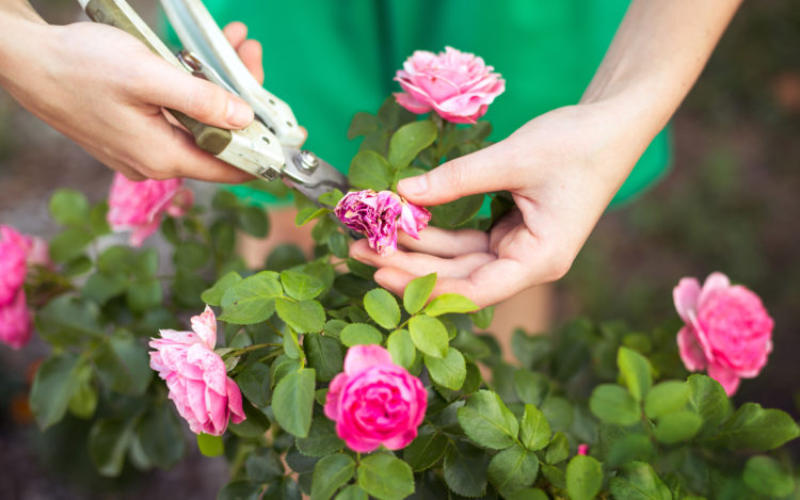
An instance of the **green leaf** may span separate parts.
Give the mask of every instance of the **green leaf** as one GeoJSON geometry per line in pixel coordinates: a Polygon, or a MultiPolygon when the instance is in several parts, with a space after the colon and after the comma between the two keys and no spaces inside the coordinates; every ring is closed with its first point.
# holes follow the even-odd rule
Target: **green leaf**
{"type": "Polygon", "coordinates": [[[528,486],[534,482],[538,474],[539,462],[536,454],[517,445],[515,445],[496,454],[489,463],[488,472],[490,479],[500,493],[512,491],[528,486]]]}
{"type": "Polygon", "coordinates": [[[223,308],[223,313],[218,319],[228,322],[238,324],[252,324],[259,323],[268,319],[272,316],[275,310],[275,299],[281,296],[282,290],[278,273],[270,271],[263,271],[235,283],[225,291],[220,302],[223,308]]]}
{"type": "Polygon", "coordinates": [[[80,368],[77,356],[66,353],[59,356],[49,358],[40,365],[35,375],[30,395],[30,406],[40,428],[45,429],[61,420],[67,409],[71,398],[78,385],[78,377],[80,368]]]}
{"type": "Polygon", "coordinates": [[[335,231],[328,238],[328,245],[332,254],[338,258],[345,259],[349,257],[349,238],[341,232],[335,231]]]}
{"type": "Polygon", "coordinates": [[[275,418],[280,426],[289,433],[301,438],[308,436],[311,423],[314,399],[315,379],[315,373],[313,369],[303,368],[286,376],[278,382],[273,395],[272,406],[275,418]]]}
{"type": "Polygon", "coordinates": [[[535,373],[527,370],[521,369],[514,372],[514,384],[515,392],[523,403],[539,406],[544,400],[549,390],[549,383],[546,377],[539,373],[535,373]]]}
{"type": "Polygon", "coordinates": [[[337,435],[334,422],[326,417],[318,417],[313,419],[311,425],[308,436],[304,438],[296,438],[296,444],[297,448],[303,455],[314,457],[322,457],[338,451],[344,447],[344,443],[337,435]]]}
{"type": "Polygon", "coordinates": [[[443,469],[445,481],[450,490],[459,495],[472,498],[483,496],[486,491],[489,458],[484,451],[469,445],[463,444],[458,446],[449,446],[445,456],[443,469]]]}
{"type": "Polygon", "coordinates": [[[520,438],[524,446],[528,449],[534,451],[539,450],[547,446],[550,441],[551,431],[549,423],[542,412],[535,406],[527,403],[521,420],[520,431],[520,438]]]}
{"type": "Polygon", "coordinates": [[[569,443],[566,435],[562,432],[557,432],[554,436],[546,451],[545,460],[548,464],[557,464],[569,457],[569,443]]]}
{"type": "Polygon", "coordinates": [[[102,272],[98,272],[90,275],[82,291],[83,296],[95,302],[99,305],[104,305],[111,299],[122,294],[126,289],[129,283],[127,277],[123,274],[113,274],[109,275],[102,272]]]}
{"type": "Polygon", "coordinates": [[[669,489],[656,474],[650,465],[642,462],[630,462],[622,467],[622,473],[616,477],[612,477],[609,482],[609,488],[614,498],[621,498],[633,500],[672,500],[673,497],[669,489]]]}
{"type": "Polygon", "coordinates": [[[102,236],[110,233],[111,229],[107,221],[108,204],[106,201],[102,201],[92,207],[89,214],[89,224],[92,231],[95,236],[102,236]]]}
{"type": "Polygon", "coordinates": [[[432,215],[432,224],[438,227],[447,228],[455,228],[465,223],[474,217],[479,211],[483,203],[484,198],[484,194],[475,194],[477,195],[466,196],[452,202],[436,206],[430,208],[432,215]]]}
{"type": "Polygon", "coordinates": [[[210,248],[199,241],[191,240],[185,240],[177,245],[174,255],[174,262],[177,267],[187,271],[195,271],[203,267],[208,261],[211,256],[210,248]]]}
{"type": "Polygon", "coordinates": [[[299,344],[299,340],[297,335],[290,327],[284,334],[282,343],[285,355],[291,359],[300,360],[303,356],[303,352],[299,344]]]}
{"type": "Polygon", "coordinates": [[[399,128],[392,136],[390,140],[388,158],[389,162],[395,171],[408,166],[421,151],[431,145],[438,135],[438,130],[435,124],[428,120],[422,120],[409,123],[399,128]]]}
{"type": "Polygon", "coordinates": [[[636,401],[642,401],[652,385],[652,369],[649,362],[645,357],[633,350],[625,347],[620,347],[617,354],[617,363],[622,377],[629,391],[636,401]]]}
{"type": "Polygon", "coordinates": [[[625,389],[620,386],[613,384],[601,384],[594,389],[589,401],[589,406],[592,413],[602,421],[608,423],[625,426],[630,426],[640,421],[640,409],[637,403],[625,389]]]}
{"type": "Polygon", "coordinates": [[[505,494],[505,500],[550,500],[546,493],[542,490],[538,488],[525,488],[505,494]]]}
{"type": "Polygon", "coordinates": [[[203,302],[209,305],[219,307],[226,291],[234,285],[242,281],[242,277],[235,271],[231,271],[218,280],[211,288],[209,288],[202,293],[201,298],[203,302]]]}
{"type": "Polygon", "coordinates": [[[673,444],[691,439],[699,430],[703,423],[701,417],[692,411],[681,410],[660,416],[654,429],[654,435],[658,441],[668,444],[673,444]]]}
{"type": "Polygon", "coordinates": [[[248,234],[257,238],[262,238],[266,237],[269,231],[269,220],[263,208],[259,206],[246,205],[237,210],[237,223],[238,227],[248,234]]]}
{"type": "Polygon", "coordinates": [[[362,459],[358,467],[358,474],[357,483],[364,491],[380,500],[390,500],[406,498],[414,492],[414,479],[412,471],[407,463],[389,454],[377,453],[368,456],[362,459]]]}
{"type": "Polygon", "coordinates": [[[496,393],[488,390],[481,390],[469,396],[466,405],[456,411],[459,423],[466,434],[471,440],[484,447],[497,450],[504,449],[515,443],[519,428],[518,421],[496,393]]]}
{"type": "Polygon", "coordinates": [[[392,172],[391,167],[385,158],[376,152],[371,150],[362,150],[353,159],[350,166],[348,177],[353,187],[361,189],[371,189],[375,191],[381,191],[389,188],[392,181],[392,172]]]}
{"type": "Polygon", "coordinates": [[[434,298],[422,312],[430,316],[438,316],[451,313],[467,313],[478,310],[478,306],[468,298],[458,294],[451,293],[447,293],[434,298]]]}
{"type": "Polygon", "coordinates": [[[218,493],[217,500],[257,500],[260,498],[262,489],[263,489],[262,485],[253,483],[247,480],[237,480],[226,484],[218,493]]]}
{"type": "Polygon", "coordinates": [[[756,403],[749,402],[744,404],[727,420],[710,440],[714,444],[719,444],[731,450],[738,451],[742,450],[767,451],[778,447],[800,435],[800,429],[790,415],[780,410],[774,409],[764,409],[756,403]]]}
{"type": "Polygon", "coordinates": [[[263,363],[253,363],[246,366],[235,378],[235,380],[241,391],[248,400],[255,405],[261,408],[268,406],[271,395],[271,380],[269,367],[263,363]]]}
{"type": "Polygon", "coordinates": [[[380,344],[383,339],[383,335],[374,327],[368,324],[362,323],[353,323],[344,327],[340,333],[340,339],[343,344],[348,347],[359,345],[380,344]]]}
{"type": "Polygon", "coordinates": [[[335,498],[335,500],[368,500],[368,496],[365,491],[356,485],[349,485],[343,489],[335,498]]]}
{"type": "Polygon", "coordinates": [[[137,395],[143,394],[150,382],[153,373],[149,365],[150,359],[146,348],[139,342],[127,333],[120,331],[115,334],[97,349],[94,360],[98,375],[102,381],[114,391],[126,394],[137,395]]]}
{"type": "Polygon", "coordinates": [[[325,382],[332,380],[336,375],[342,371],[343,361],[343,356],[341,344],[335,338],[315,333],[311,333],[304,336],[303,344],[308,360],[309,366],[315,369],[319,380],[325,382]]]}
{"type": "Polygon", "coordinates": [[[264,483],[274,482],[285,474],[285,468],[279,456],[274,450],[261,448],[249,456],[245,462],[245,468],[249,479],[255,482],[264,483]]]}
{"type": "Polygon", "coordinates": [[[63,295],[50,302],[35,314],[35,323],[37,332],[48,342],[57,347],[77,346],[88,340],[104,337],[103,329],[99,321],[100,311],[96,304],[82,298],[63,295]]]}
{"type": "Polygon", "coordinates": [[[403,458],[412,468],[416,472],[428,469],[437,463],[443,456],[446,450],[448,443],[448,437],[436,431],[429,431],[427,432],[421,432],[416,439],[403,450],[403,458]]]}
{"type": "Polygon", "coordinates": [[[297,302],[282,298],[276,299],[276,309],[279,316],[282,320],[299,333],[304,333],[319,332],[324,328],[325,320],[325,312],[320,303],[314,300],[301,301],[297,302]]]}
{"type": "Polygon", "coordinates": [[[413,316],[409,322],[409,332],[413,343],[420,351],[429,356],[439,358],[445,358],[449,349],[449,338],[447,330],[443,324],[438,319],[428,316],[413,316]]]}
{"type": "Polygon", "coordinates": [[[88,419],[94,415],[98,401],[98,394],[92,382],[92,370],[90,365],[86,364],[82,364],[77,370],[74,376],[75,380],[75,388],[69,403],[69,409],[72,414],[79,418],[88,419]]]}
{"type": "Polygon", "coordinates": [[[88,201],[84,195],[77,191],[69,189],[57,189],[50,199],[49,206],[50,214],[53,219],[60,224],[66,226],[83,226],[88,222],[89,214],[89,205],[88,201]]]}
{"type": "Polygon", "coordinates": [[[327,500],[332,498],[337,489],[346,484],[353,477],[356,465],[354,460],[348,455],[342,453],[338,453],[322,458],[315,466],[312,478],[311,500],[327,500]]]}
{"type": "Polygon", "coordinates": [[[410,314],[415,314],[420,311],[428,300],[433,290],[436,283],[436,273],[432,273],[425,276],[420,277],[413,280],[407,285],[403,295],[403,302],[405,310],[410,314]]]}
{"type": "Polygon", "coordinates": [[[690,393],[690,388],[685,382],[677,381],[667,381],[656,385],[652,389],[645,398],[645,412],[648,417],[652,419],[656,418],[664,414],[679,410],[684,408],[689,399],[690,393]]]}
{"type": "Polygon", "coordinates": [[[391,329],[397,326],[401,317],[401,311],[393,295],[384,289],[378,288],[368,291],[364,298],[364,306],[367,313],[377,324],[386,329],[391,329]]]}
{"type": "Polygon", "coordinates": [[[378,120],[376,116],[370,113],[364,112],[357,112],[352,119],[348,131],[348,139],[352,140],[358,137],[366,135],[378,129],[378,120]]]}
{"type": "Polygon", "coordinates": [[[655,449],[650,437],[643,434],[635,433],[625,435],[620,438],[616,439],[611,443],[608,453],[606,462],[609,467],[615,468],[620,465],[635,460],[649,461],[653,459],[655,455],[655,449]]]}
{"type": "Polygon", "coordinates": [[[163,298],[163,291],[161,283],[158,279],[151,278],[143,281],[135,281],[131,283],[127,291],[126,298],[126,302],[129,308],[134,312],[140,313],[145,312],[162,304],[163,298]]]}
{"type": "Polygon", "coordinates": [[[603,482],[603,474],[601,465],[597,460],[592,457],[583,455],[577,455],[570,460],[567,466],[566,473],[567,491],[572,500],[592,500],[600,490],[603,482]]]}
{"type": "Polygon", "coordinates": [[[83,254],[86,247],[93,239],[93,235],[85,230],[77,228],[68,228],[53,238],[49,244],[49,251],[51,259],[57,263],[65,263],[83,254]]]}
{"type": "Polygon", "coordinates": [[[791,474],[786,471],[775,459],[767,456],[753,456],[746,463],[743,474],[743,479],[746,485],[757,493],[773,498],[778,498],[788,496],[795,488],[795,482],[791,474]]]}
{"type": "Polygon", "coordinates": [[[88,272],[92,269],[92,261],[85,255],[81,255],[66,263],[62,268],[63,275],[70,278],[82,275],[88,272]]]}
{"type": "Polygon", "coordinates": [[[267,259],[265,268],[275,271],[280,271],[300,265],[306,262],[306,259],[302,249],[293,244],[282,244],[275,247],[269,255],[267,259]]]}
{"type": "Polygon", "coordinates": [[[424,361],[430,375],[434,382],[449,389],[456,391],[462,387],[466,378],[466,366],[464,357],[456,348],[449,348],[444,358],[438,358],[427,355],[424,356],[424,361]]]}
{"type": "Polygon", "coordinates": [[[216,457],[224,454],[224,443],[221,436],[215,436],[203,433],[196,435],[197,446],[202,455],[209,457],[216,457]]]}
{"type": "Polygon", "coordinates": [[[160,404],[154,405],[146,412],[136,427],[136,440],[147,458],[149,463],[164,469],[168,469],[174,465],[182,458],[185,446],[182,425],[175,414],[171,403],[165,401],[160,404]]]}
{"type": "Polygon", "coordinates": [[[318,296],[325,289],[325,284],[314,276],[292,270],[281,271],[280,278],[285,291],[289,296],[300,301],[311,300],[318,296]]]}
{"type": "Polygon", "coordinates": [[[690,388],[690,404],[693,408],[703,419],[703,426],[700,433],[704,435],[717,431],[721,423],[730,416],[733,410],[729,399],[721,385],[715,380],[705,375],[694,374],[689,377],[687,382],[690,388]]]}
{"type": "Polygon", "coordinates": [[[262,411],[251,405],[247,404],[242,404],[246,419],[238,424],[231,423],[228,428],[232,433],[243,438],[262,438],[272,424],[262,411]]]}
{"type": "Polygon", "coordinates": [[[133,421],[127,421],[119,419],[102,419],[96,421],[89,434],[88,442],[89,454],[99,473],[104,476],[111,477],[117,476],[121,473],[127,451],[133,436],[133,421]]]}
{"type": "Polygon", "coordinates": [[[390,334],[386,342],[387,348],[391,355],[393,362],[407,369],[412,367],[416,359],[416,349],[413,343],[409,332],[404,329],[394,331],[390,334]]]}

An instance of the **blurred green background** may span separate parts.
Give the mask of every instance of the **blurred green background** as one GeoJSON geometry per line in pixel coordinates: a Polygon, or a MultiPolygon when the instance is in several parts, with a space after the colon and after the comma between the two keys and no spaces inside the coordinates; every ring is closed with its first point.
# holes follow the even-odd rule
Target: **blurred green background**
{"type": "MultiPolygon", "coordinates": [[[[800,331],[800,193],[800,11],[795,0],[746,1],[730,26],[704,73],[673,121],[674,163],[662,182],[637,200],[604,216],[566,278],[557,284],[556,322],[580,315],[598,320],[623,318],[631,327],[644,331],[675,317],[671,296],[672,288],[682,276],[704,277],[718,270],[757,292],[776,321],[774,348],[769,364],[758,379],[744,381],[736,397],[788,410],[798,419],[797,394],[800,387],[800,366],[794,346],[800,331]]],[[[209,498],[224,479],[224,463],[191,455],[176,471],[129,478],[123,485],[75,476],[84,457],[81,423],[74,422],[41,439],[28,424],[23,404],[28,364],[44,354],[43,346],[35,344],[20,355],[5,349],[0,350],[0,462],[6,473],[0,476],[0,498],[177,498],[209,498]]],[[[73,187],[86,192],[93,201],[105,196],[112,175],[68,140],[21,109],[0,90],[0,220],[33,234],[50,235],[54,229],[47,220],[46,199],[56,187],[73,187]]],[[[69,23],[80,18],[72,0],[37,0],[33,4],[50,22],[69,23]]],[[[153,19],[154,1],[132,0],[133,6],[153,19]]]]}

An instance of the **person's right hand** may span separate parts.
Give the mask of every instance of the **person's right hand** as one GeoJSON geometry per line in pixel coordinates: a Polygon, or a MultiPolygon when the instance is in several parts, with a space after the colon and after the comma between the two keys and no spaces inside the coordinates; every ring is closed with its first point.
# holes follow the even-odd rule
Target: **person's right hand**
{"type": "MultiPolygon", "coordinates": [[[[119,29],[93,23],[77,23],[68,26],[29,25],[24,41],[0,59],[0,83],[26,108],[79,144],[101,162],[131,179],[186,177],[209,181],[234,183],[250,180],[252,176],[226,164],[196,147],[192,137],[183,130],[170,124],[161,108],[175,109],[207,124],[230,129],[244,128],[253,120],[253,111],[244,101],[217,86],[178,69],[153,54],[138,40],[119,29]]],[[[260,44],[252,40],[246,40],[247,28],[239,22],[226,27],[226,35],[256,78],[263,79],[260,44]]]]}

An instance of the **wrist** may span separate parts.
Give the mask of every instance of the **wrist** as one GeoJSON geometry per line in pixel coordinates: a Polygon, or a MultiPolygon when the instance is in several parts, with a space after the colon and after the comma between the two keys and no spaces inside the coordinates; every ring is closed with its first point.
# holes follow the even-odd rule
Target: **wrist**
{"type": "Polygon", "coordinates": [[[0,57],[0,83],[4,84],[8,81],[13,79],[19,70],[24,67],[25,62],[30,63],[30,56],[38,60],[41,56],[35,48],[41,45],[47,24],[30,6],[27,2],[5,2],[0,4],[0,57]]]}

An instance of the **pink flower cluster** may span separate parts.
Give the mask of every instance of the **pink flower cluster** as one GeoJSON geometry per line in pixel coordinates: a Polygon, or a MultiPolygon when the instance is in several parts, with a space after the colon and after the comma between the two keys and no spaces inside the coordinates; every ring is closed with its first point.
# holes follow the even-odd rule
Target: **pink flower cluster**
{"type": "Polygon", "coordinates": [[[124,175],[117,173],[114,178],[109,196],[109,211],[106,218],[114,231],[132,230],[130,244],[138,247],[151,235],[157,230],[165,213],[175,217],[183,216],[193,204],[193,193],[188,188],[184,188],[182,179],[156,180],[147,180],[140,182],[128,180],[124,175]]]}
{"type": "Polygon", "coordinates": [[[347,193],[339,202],[335,208],[335,214],[347,227],[367,236],[371,248],[383,256],[391,255],[397,248],[398,227],[411,236],[418,239],[418,232],[427,227],[432,214],[427,210],[404,200],[398,195],[390,191],[376,192],[372,190],[359,191],[347,193]]]}
{"type": "Polygon", "coordinates": [[[32,330],[31,319],[23,286],[29,265],[49,265],[49,259],[47,245],[43,240],[23,235],[10,226],[0,225],[0,340],[13,348],[18,349],[27,344],[31,337],[32,330]]]}
{"type": "Polygon", "coordinates": [[[227,427],[229,419],[234,423],[239,423],[246,419],[243,409],[241,392],[235,382],[227,376],[224,361],[214,350],[217,333],[217,325],[214,312],[207,306],[203,313],[191,319],[192,331],[160,330],[161,338],[151,339],[150,346],[156,350],[150,352],[150,365],[166,383],[169,390],[169,398],[174,402],[179,413],[189,423],[191,431],[197,434],[204,433],[218,436],[223,434],[227,427]]]}
{"type": "Polygon", "coordinates": [[[411,112],[418,114],[428,113],[432,109],[444,119],[456,123],[473,123],[487,112],[488,107],[505,89],[505,82],[498,73],[493,72],[494,68],[485,64],[483,59],[470,53],[464,53],[447,46],[445,52],[437,54],[426,51],[416,51],[404,62],[403,69],[398,70],[395,78],[406,93],[395,93],[396,102],[411,112]]]}
{"type": "Polygon", "coordinates": [[[691,371],[708,370],[708,375],[720,383],[728,395],[735,394],[741,378],[754,378],[766,364],[768,355],[772,349],[772,332],[774,323],[757,295],[741,285],[732,285],[726,275],[716,272],[708,277],[702,287],[696,278],[682,278],[673,291],[675,306],[685,325],[678,333],[677,340],[681,357],[686,368],[691,371]]]}
{"type": "Polygon", "coordinates": [[[417,437],[417,429],[424,419],[427,406],[427,393],[420,380],[401,367],[393,363],[390,353],[382,347],[375,345],[358,345],[349,349],[344,362],[344,372],[337,375],[330,384],[324,410],[327,417],[336,422],[337,435],[354,451],[368,453],[382,445],[391,450],[402,449],[417,437]]]}

